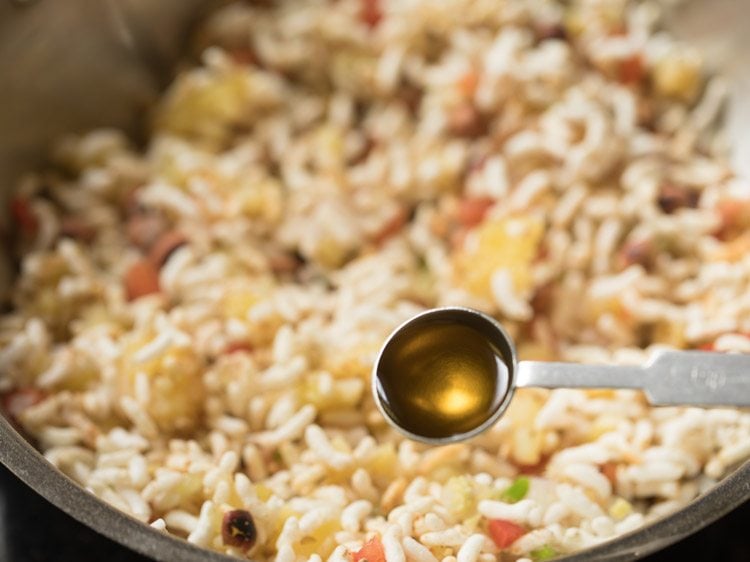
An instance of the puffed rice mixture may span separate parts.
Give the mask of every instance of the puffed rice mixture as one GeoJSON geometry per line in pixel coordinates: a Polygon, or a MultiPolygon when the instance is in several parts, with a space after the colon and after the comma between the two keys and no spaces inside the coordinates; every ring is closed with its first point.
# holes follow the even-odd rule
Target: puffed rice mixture
{"type": "Polygon", "coordinates": [[[538,0],[292,0],[227,6],[206,21],[196,38],[195,59],[180,72],[156,109],[148,145],[136,148],[118,131],[101,130],[59,142],[52,167],[24,178],[11,205],[20,270],[11,294],[12,305],[0,319],[0,387],[6,412],[56,466],[103,500],[145,522],[203,547],[264,561],[347,560],[466,562],[546,558],[596,545],[682,507],[750,456],[750,414],[731,409],[649,408],[638,391],[522,390],[497,426],[469,442],[436,448],[405,440],[384,422],[367,390],[373,358],[388,332],[410,316],[433,306],[464,305],[483,310],[508,325],[522,358],[638,364],[661,347],[750,351],[750,189],[729,170],[718,128],[726,85],[706,71],[699,54],[660,31],[660,4],[619,0],[542,1],[538,0]],[[259,535],[253,547],[232,546],[222,532],[224,514],[240,508],[252,514],[259,535]],[[522,533],[508,544],[491,526],[498,520],[522,533]]]}

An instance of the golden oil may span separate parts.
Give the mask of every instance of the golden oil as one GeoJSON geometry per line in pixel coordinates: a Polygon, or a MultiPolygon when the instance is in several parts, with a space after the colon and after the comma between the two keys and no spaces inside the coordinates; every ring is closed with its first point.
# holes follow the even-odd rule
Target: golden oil
{"type": "Polygon", "coordinates": [[[380,359],[377,374],[377,391],[383,407],[395,423],[412,434],[435,439],[445,438],[466,433],[480,426],[496,412],[508,389],[508,370],[499,351],[477,330],[463,324],[436,322],[405,327],[390,343],[380,359]]]}

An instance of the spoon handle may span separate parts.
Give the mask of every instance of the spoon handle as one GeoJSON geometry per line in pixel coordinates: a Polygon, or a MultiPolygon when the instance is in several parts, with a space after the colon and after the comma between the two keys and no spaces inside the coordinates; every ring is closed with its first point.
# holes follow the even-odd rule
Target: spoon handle
{"type": "Polygon", "coordinates": [[[523,361],[518,364],[516,387],[569,388],[627,388],[642,389],[652,405],[685,405],[750,407],[750,355],[718,353],[698,351],[659,351],[643,366],[627,366],[523,361]]]}

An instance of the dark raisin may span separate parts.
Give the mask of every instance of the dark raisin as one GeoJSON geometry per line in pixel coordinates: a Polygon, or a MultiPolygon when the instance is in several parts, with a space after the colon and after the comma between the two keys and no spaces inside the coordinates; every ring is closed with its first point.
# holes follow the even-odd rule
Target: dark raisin
{"type": "Polygon", "coordinates": [[[463,104],[454,108],[450,113],[448,119],[448,127],[451,133],[459,136],[468,137],[476,137],[485,133],[487,129],[485,120],[475,107],[469,104],[463,104]]]}
{"type": "Polygon", "coordinates": [[[222,523],[222,539],[224,544],[228,546],[232,546],[246,550],[251,548],[255,543],[257,539],[257,530],[252,517],[250,513],[245,510],[240,509],[225,512],[222,523]]]}
{"type": "Polygon", "coordinates": [[[94,240],[96,236],[96,229],[91,225],[79,218],[74,216],[66,216],[61,219],[60,230],[60,236],[67,237],[86,242],[90,242],[94,240]]]}
{"type": "Polygon", "coordinates": [[[349,165],[357,165],[362,163],[366,161],[372,151],[376,146],[375,139],[368,135],[363,138],[360,148],[349,159],[349,165]]]}
{"type": "Polygon", "coordinates": [[[640,127],[652,132],[656,131],[657,126],[656,121],[656,108],[652,100],[645,98],[641,98],[636,103],[636,112],[637,122],[640,127]]]}
{"type": "Polygon", "coordinates": [[[651,267],[653,263],[655,247],[652,241],[648,240],[642,240],[640,241],[634,241],[626,242],[622,247],[618,255],[618,265],[623,269],[636,264],[640,265],[647,269],[651,267]]]}
{"type": "Polygon", "coordinates": [[[699,197],[699,193],[690,189],[672,184],[668,183],[663,185],[657,198],[657,202],[662,211],[667,214],[671,214],[681,208],[693,208],[697,207],[699,197]]]}
{"type": "Polygon", "coordinates": [[[540,23],[534,26],[534,30],[538,41],[553,40],[551,39],[561,40],[565,40],[567,37],[566,31],[562,24],[558,23],[540,23]]]}
{"type": "Polygon", "coordinates": [[[544,316],[548,316],[554,301],[554,286],[552,283],[548,283],[538,288],[531,300],[531,305],[536,315],[544,316]]]}
{"type": "Polygon", "coordinates": [[[423,97],[423,91],[418,86],[408,83],[402,85],[399,91],[399,98],[411,114],[417,114],[423,97]]]}
{"type": "Polygon", "coordinates": [[[178,231],[174,230],[170,230],[162,234],[152,245],[149,252],[149,259],[158,267],[163,266],[172,254],[180,247],[187,243],[186,237],[178,231]]]}

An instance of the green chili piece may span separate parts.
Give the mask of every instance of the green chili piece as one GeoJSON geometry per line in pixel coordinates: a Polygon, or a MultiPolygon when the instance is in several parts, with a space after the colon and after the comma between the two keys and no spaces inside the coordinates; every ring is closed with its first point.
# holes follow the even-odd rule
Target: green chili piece
{"type": "Polygon", "coordinates": [[[528,492],[530,483],[528,477],[522,476],[515,479],[513,483],[504,491],[502,493],[500,499],[505,502],[510,503],[516,503],[525,497],[528,492]]]}
{"type": "Polygon", "coordinates": [[[550,560],[558,556],[557,551],[552,547],[548,545],[545,545],[541,547],[531,551],[530,554],[531,558],[536,562],[542,562],[550,560]]]}

